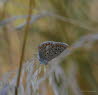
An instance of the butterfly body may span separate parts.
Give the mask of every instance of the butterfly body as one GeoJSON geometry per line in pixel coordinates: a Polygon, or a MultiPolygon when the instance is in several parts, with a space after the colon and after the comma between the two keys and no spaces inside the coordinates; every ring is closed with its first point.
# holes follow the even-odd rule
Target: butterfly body
{"type": "Polygon", "coordinates": [[[43,42],[43,43],[39,45],[38,50],[39,52],[38,57],[41,64],[48,64],[49,60],[50,61],[62,53],[68,46],[66,43],[61,42],[47,41],[45,42],[43,42]]]}

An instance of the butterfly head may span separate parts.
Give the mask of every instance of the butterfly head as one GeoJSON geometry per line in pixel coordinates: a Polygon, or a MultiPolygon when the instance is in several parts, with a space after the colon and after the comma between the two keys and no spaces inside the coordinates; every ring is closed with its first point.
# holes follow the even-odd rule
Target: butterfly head
{"type": "Polygon", "coordinates": [[[40,62],[40,64],[44,64],[47,65],[48,63],[49,62],[41,58],[40,57],[38,54],[38,58],[40,62]]]}

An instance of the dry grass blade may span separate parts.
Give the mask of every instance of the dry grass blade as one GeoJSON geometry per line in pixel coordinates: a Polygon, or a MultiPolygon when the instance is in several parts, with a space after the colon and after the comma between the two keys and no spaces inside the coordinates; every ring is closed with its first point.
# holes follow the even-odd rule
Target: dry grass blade
{"type": "Polygon", "coordinates": [[[86,43],[84,42],[89,42],[87,43],[91,44],[95,41],[98,40],[98,33],[94,33],[96,34],[90,34],[80,38],[80,40],[79,40],[75,43],[69,48],[63,52],[60,56],[56,57],[55,59],[49,62],[51,63],[53,61],[54,62],[55,60],[56,63],[60,63],[64,58],[70,54],[75,50],[78,48],[83,47],[84,47],[86,43]]]}
{"type": "Polygon", "coordinates": [[[24,37],[22,49],[22,53],[20,59],[19,68],[17,80],[15,91],[15,95],[18,95],[18,91],[20,80],[22,68],[22,64],[24,59],[25,47],[26,43],[29,30],[30,20],[31,20],[32,8],[33,1],[31,0],[30,0],[29,5],[29,10],[28,14],[30,14],[28,16],[26,25],[24,33],[24,37]]]}
{"type": "MultiPolygon", "coordinates": [[[[96,32],[97,30],[87,24],[85,23],[87,22],[83,23],[79,21],[77,21],[73,19],[61,16],[57,14],[50,12],[46,11],[42,11],[42,12],[35,15],[32,15],[31,19],[30,24],[32,24],[36,21],[45,17],[50,16],[48,17],[53,17],[58,20],[60,20],[66,22],[67,22],[76,26],[78,26],[82,28],[87,30],[96,32]]],[[[6,19],[0,22],[1,27],[2,26],[16,20],[22,18],[26,18],[29,16],[27,15],[22,15],[18,16],[15,16],[8,19],[6,19]]],[[[26,25],[26,21],[25,23],[23,23],[17,26],[16,29],[21,29],[26,25]]]]}

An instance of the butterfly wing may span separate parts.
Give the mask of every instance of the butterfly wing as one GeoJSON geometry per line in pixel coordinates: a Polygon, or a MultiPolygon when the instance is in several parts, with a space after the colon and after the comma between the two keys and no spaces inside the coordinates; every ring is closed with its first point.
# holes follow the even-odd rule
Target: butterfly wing
{"type": "Polygon", "coordinates": [[[49,48],[50,50],[52,43],[53,45],[53,41],[46,41],[48,42],[44,42],[40,45],[39,46],[38,50],[39,48],[39,52],[38,57],[42,65],[43,64],[47,64],[47,63],[49,60],[49,48]]]}
{"type": "Polygon", "coordinates": [[[68,45],[64,43],[59,42],[55,42],[52,47],[48,49],[49,54],[47,55],[48,59],[47,57],[48,61],[49,61],[53,59],[59,55],[66,49],[68,45]]]}
{"type": "Polygon", "coordinates": [[[42,64],[47,64],[48,62],[49,61],[53,59],[62,53],[68,46],[67,44],[59,42],[47,41],[49,42],[46,42],[42,43],[39,47],[39,58],[40,62],[44,63],[42,64]]]}

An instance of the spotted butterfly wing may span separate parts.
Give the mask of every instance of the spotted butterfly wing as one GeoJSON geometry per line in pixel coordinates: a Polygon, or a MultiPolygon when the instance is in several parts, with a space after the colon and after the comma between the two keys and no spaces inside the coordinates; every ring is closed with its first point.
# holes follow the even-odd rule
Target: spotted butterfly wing
{"type": "Polygon", "coordinates": [[[40,45],[39,45],[38,49],[39,51],[39,55],[38,55],[40,63],[43,64],[47,64],[48,62],[56,57],[62,53],[68,46],[67,44],[61,42],[47,41],[48,42],[44,42],[40,45]]]}

